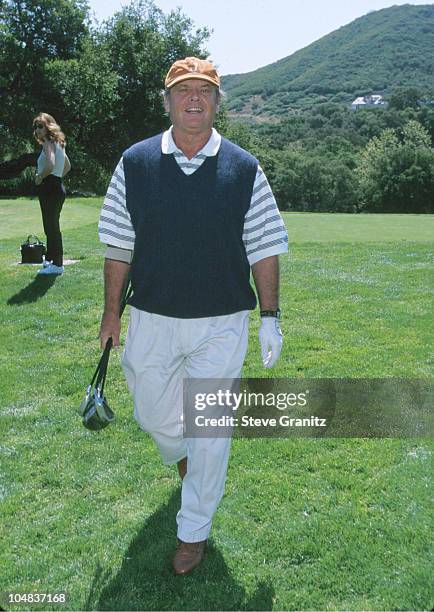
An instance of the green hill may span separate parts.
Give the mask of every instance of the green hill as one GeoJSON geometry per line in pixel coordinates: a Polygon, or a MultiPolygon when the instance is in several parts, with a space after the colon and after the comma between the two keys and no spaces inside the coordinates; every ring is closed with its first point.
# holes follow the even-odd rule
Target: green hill
{"type": "Polygon", "coordinates": [[[387,95],[396,87],[417,87],[422,93],[434,88],[434,4],[416,6],[408,5],[395,6],[370,13],[342,27],[295,53],[274,63],[248,73],[224,76],[222,80],[223,89],[227,92],[229,110],[246,115],[284,115],[292,108],[307,108],[321,101],[349,103],[357,96],[372,93],[387,95]]]}

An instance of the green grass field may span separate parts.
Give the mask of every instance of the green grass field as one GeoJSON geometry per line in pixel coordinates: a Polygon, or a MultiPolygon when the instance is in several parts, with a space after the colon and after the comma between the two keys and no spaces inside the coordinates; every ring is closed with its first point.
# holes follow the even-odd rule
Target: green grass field
{"type": "MultiPolygon", "coordinates": [[[[175,518],[181,493],[175,469],[164,467],[150,438],[139,430],[132,417],[132,405],[120,367],[120,350],[112,355],[106,392],[118,420],[99,435],[83,429],[77,410],[100,353],[97,339],[102,303],[102,260],[104,249],[97,241],[96,221],[101,200],[67,200],[62,217],[66,258],[80,260],[57,279],[35,280],[35,267],[17,265],[19,244],[32,232],[42,237],[37,201],[0,200],[1,324],[1,458],[0,493],[1,515],[0,592],[67,593],[67,605],[1,604],[5,609],[150,610],[429,610],[433,607],[431,471],[432,439],[346,439],[234,440],[225,496],[216,515],[206,563],[186,578],[173,577],[170,568],[176,537],[175,518]]],[[[243,375],[247,377],[432,377],[434,217],[426,215],[322,215],[293,213],[284,215],[290,236],[291,256],[282,258],[281,302],[285,343],[281,361],[271,373],[260,368],[257,311],[251,317],[250,344],[243,375]]]]}

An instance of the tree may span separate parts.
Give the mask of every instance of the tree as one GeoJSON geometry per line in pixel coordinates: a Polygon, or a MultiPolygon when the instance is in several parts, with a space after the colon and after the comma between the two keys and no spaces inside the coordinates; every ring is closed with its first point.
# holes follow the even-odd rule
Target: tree
{"type": "Polygon", "coordinates": [[[354,172],[345,165],[339,162],[330,166],[330,175],[332,182],[330,197],[330,201],[327,208],[328,211],[337,212],[356,212],[358,207],[358,187],[356,178],[354,172]]]}
{"type": "Polygon", "coordinates": [[[44,89],[44,66],[47,59],[67,60],[76,56],[80,51],[82,43],[88,35],[88,8],[86,0],[2,0],[0,7],[0,95],[2,102],[0,109],[0,124],[10,136],[10,140],[17,142],[27,137],[31,128],[32,115],[40,110],[49,110],[49,100],[44,89]]]}
{"type": "Polygon", "coordinates": [[[112,110],[117,124],[123,128],[115,130],[114,145],[119,153],[134,142],[158,132],[168,124],[164,114],[161,92],[166,73],[175,59],[191,55],[202,57],[207,55],[202,46],[209,36],[208,29],[198,29],[194,31],[192,22],[178,10],[165,15],[151,0],[134,0],[130,4],[124,7],[109,20],[104,23],[98,37],[100,44],[104,46],[110,57],[111,70],[117,77],[117,101],[112,110]]]}
{"type": "Polygon", "coordinates": [[[248,151],[257,158],[271,185],[274,183],[276,154],[275,156],[272,150],[261,140],[249,126],[236,121],[229,121],[224,103],[223,108],[217,117],[216,128],[227,138],[248,151]]]}
{"type": "Polygon", "coordinates": [[[115,108],[119,101],[118,86],[118,76],[112,69],[109,53],[105,45],[99,44],[94,38],[90,38],[84,43],[82,51],[77,59],[63,60],[54,60],[47,62],[44,76],[52,103],[62,120],[62,126],[67,136],[69,155],[73,162],[72,176],[75,188],[86,192],[91,184],[93,191],[103,192],[109,179],[110,170],[120,153],[117,146],[116,132],[120,129],[115,114],[115,108]]]}
{"type": "Polygon", "coordinates": [[[430,145],[431,141],[428,131],[417,121],[409,121],[402,130],[387,128],[379,136],[372,138],[360,156],[356,169],[361,193],[361,209],[368,212],[389,212],[426,213],[434,211],[434,152],[430,145]]]}
{"type": "Polygon", "coordinates": [[[73,167],[71,178],[73,185],[81,190],[103,191],[115,164],[124,150],[134,142],[159,132],[169,123],[163,109],[161,91],[165,75],[174,60],[190,55],[207,57],[203,44],[209,35],[208,29],[194,29],[192,22],[179,9],[166,15],[150,0],[134,0],[106,22],[92,28],[89,23],[87,0],[18,0],[0,0],[0,88],[2,95],[0,118],[3,145],[2,158],[14,156],[34,148],[31,132],[31,122],[34,115],[42,110],[53,115],[65,131],[73,167]]]}
{"type": "Polygon", "coordinates": [[[409,88],[401,88],[394,90],[390,98],[389,105],[391,109],[402,110],[409,108],[418,108],[418,101],[421,97],[421,93],[418,89],[414,87],[409,88]]]}
{"type": "Polygon", "coordinates": [[[272,186],[277,201],[281,210],[303,210],[303,193],[302,178],[298,170],[301,159],[301,152],[291,149],[285,149],[278,157],[276,162],[275,179],[272,186]]]}

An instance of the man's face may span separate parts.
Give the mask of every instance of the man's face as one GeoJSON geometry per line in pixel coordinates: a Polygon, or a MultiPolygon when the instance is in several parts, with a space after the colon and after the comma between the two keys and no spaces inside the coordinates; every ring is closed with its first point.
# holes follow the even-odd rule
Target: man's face
{"type": "Polygon", "coordinates": [[[174,127],[177,131],[192,134],[200,134],[210,132],[214,121],[215,115],[218,110],[217,88],[203,80],[199,79],[188,79],[173,86],[165,101],[166,110],[170,113],[171,120],[174,127]]]}

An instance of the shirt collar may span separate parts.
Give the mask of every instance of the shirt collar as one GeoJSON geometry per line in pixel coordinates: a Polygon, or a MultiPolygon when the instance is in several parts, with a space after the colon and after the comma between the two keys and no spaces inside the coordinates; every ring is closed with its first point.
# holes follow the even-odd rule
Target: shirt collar
{"type": "MultiPolygon", "coordinates": [[[[204,146],[196,155],[215,156],[219,150],[221,142],[221,136],[214,127],[212,129],[212,133],[208,142],[204,146]]],[[[163,154],[171,154],[177,151],[183,154],[181,150],[176,146],[172,134],[173,125],[168,130],[163,133],[161,147],[163,154]]]]}

